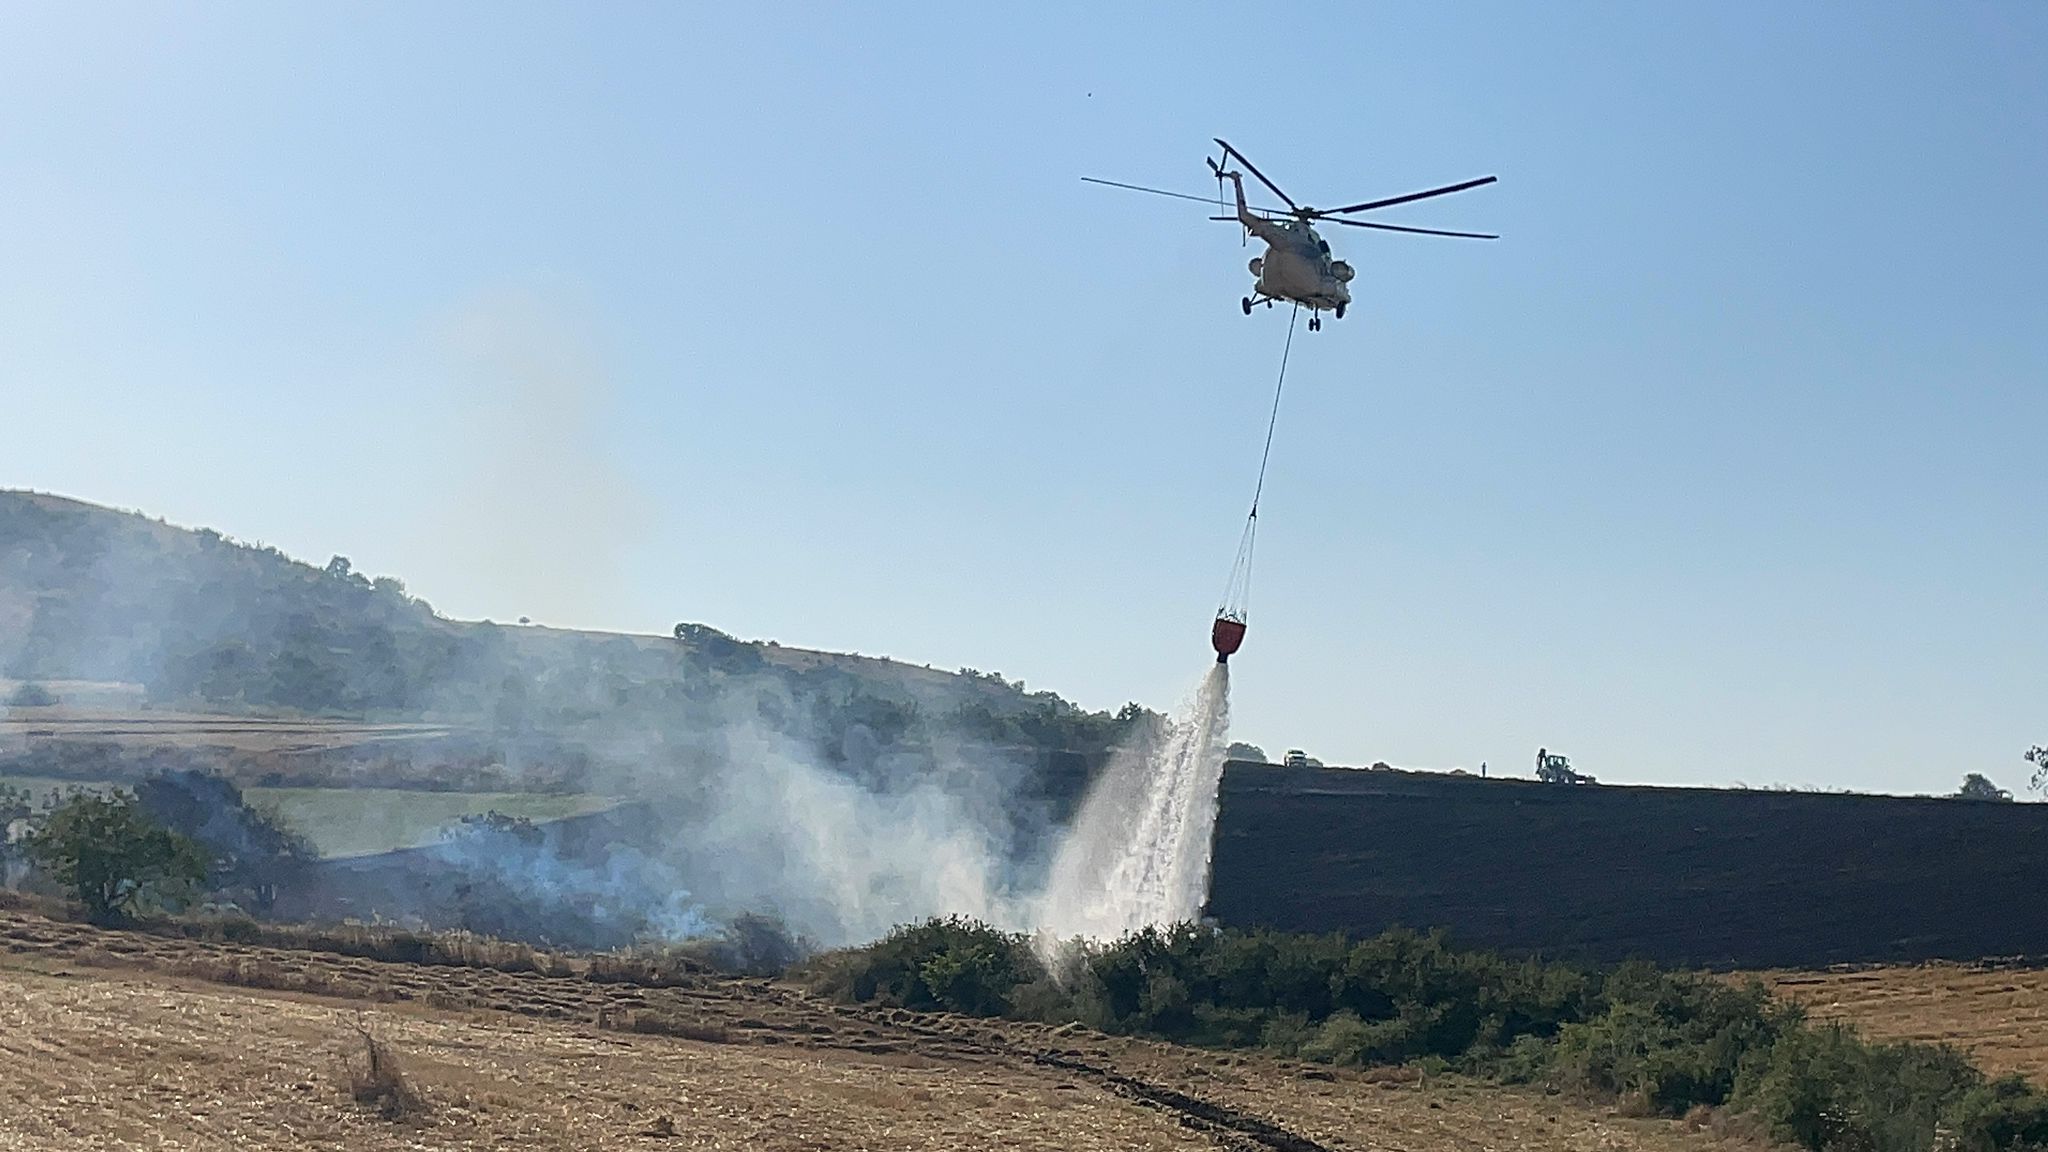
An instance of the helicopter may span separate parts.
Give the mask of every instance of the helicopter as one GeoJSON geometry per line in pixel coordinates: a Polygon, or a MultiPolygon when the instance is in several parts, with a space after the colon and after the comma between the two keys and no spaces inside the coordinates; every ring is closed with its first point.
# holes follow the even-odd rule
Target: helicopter
{"type": "MultiPolygon", "coordinates": [[[[1478,239],[1499,239],[1497,235],[1403,226],[1343,217],[1479,187],[1496,181],[1498,177],[1488,176],[1424,191],[1330,209],[1317,209],[1296,203],[1237,149],[1220,138],[1214,140],[1222,149],[1222,161],[1204,158],[1220,185],[1228,180],[1235,190],[1236,214],[1213,216],[1211,220],[1234,221],[1267,244],[1266,252],[1248,262],[1255,281],[1252,295],[1241,298],[1241,310],[1249,317],[1255,305],[1285,300],[1310,310],[1309,330],[1320,330],[1325,309],[1341,321],[1352,298],[1348,286],[1356,272],[1349,263],[1332,257],[1330,246],[1315,230],[1315,221],[1396,232],[1478,239]],[[1286,210],[1247,206],[1241,173],[1231,166],[1233,159],[1288,205],[1286,210]]],[[[1086,182],[1207,203],[1204,197],[1083,176],[1086,182]]]]}

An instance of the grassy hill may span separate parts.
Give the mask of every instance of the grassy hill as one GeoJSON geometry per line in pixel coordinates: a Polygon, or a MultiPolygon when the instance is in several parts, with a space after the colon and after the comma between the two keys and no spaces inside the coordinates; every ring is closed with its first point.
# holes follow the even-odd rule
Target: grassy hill
{"type": "MultiPolygon", "coordinates": [[[[935,741],[973,743],[1069,776],[1099,758],[1121,728],[1142,713],[1132,705],[1119,715],[1085,711],[1048,692],[1027,693],[995,674],[945,672],[895,661],[740,640],[705,625],[685,624],[672,636],[625,635],[450,620],[389,576],[367,577],[338,555],[320,567],[207,529],[194,530],[57,496],[0,490],[0,677],[55,693],[57,712],[81,701],[80,685],[129,685],[135,710],[370,723],[430,723],[439,727],[408,742],[303,748],[277,783],[318,783],[322,772],[390,785],[396,774],[475,776],[465,787],[503,788],[504,774],[478,771],[517,763],[551,789],[575,789],[591,758],[657,749],[670,764],[724,758],[724,736],[739,723],[795,740],[853,772],[928,756],[935,741]]],[[[45,738],[100,745],[99,756],[116,770],[129,769],[135,733],[113,742],[82,729],[60,734],[43,723],[45,738]]],[[[260,752],[218,742],[215,759],[248,777],[279,773],[260,752]]],[[[75,776],[62,762],[15,764],[17,772],[75,776]]],[[[98,719],[121,719],[101,703],[98,719]]]]}

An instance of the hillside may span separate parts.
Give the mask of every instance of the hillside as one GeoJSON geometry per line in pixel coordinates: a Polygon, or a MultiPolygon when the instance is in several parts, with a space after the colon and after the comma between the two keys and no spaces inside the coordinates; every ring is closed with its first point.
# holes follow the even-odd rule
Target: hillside
{"type": "Polygon", "coordinates": [[[1050,693],[1023,694],[998,676],[938,670],[888,659],[738,640],[703,624],[686,624],[681,637],[618,634],[449,620],[392,576],[367,577],[338,555],[321,568],[205,528],[195,530],[54,495],[0,489],[0,675],[17,680],[126,682],[144,685],[154,700],[197,698],[216,704],[271,705],[307,711],[382,711],[487,716],[499,699],[488,680],[493,672],[596,662],[639,674],[666,672],[679,658],[728,670],[765,668],[796,677],[852,677],[864,692],[896,701],[954,705],[977,704],[1012,713],[1040,706],[1071,708],[1050,693]]]}
{"type": "MultiPolygon", "coordinates": [[[[701,624],[680,625],[675,636],[620,635],[447,619],[391,576],[367,577],[339,555],[320,567],[204,529],[193,530],[56,496],[0,490],[0,678],[67,687],[53,710],[14,709],[51,737],[132,748],[151,744],[133,723],[136,710],[439,725],[428,743],[374,748],[368,760],[405,759],[396,771],[430,779],[439,763],[458,776],[491,765],[525,765],[549,788],[580,788],[594,760],[633,758],[659,746],[667,763],[707,763],[727,757],[723,734],[741,724],[786,736],[859,773],[895,756],[926,757],[934,741],[969,742],[1039,767],[1063,756],[1094,761],[1130,717],[1086,712],[1047,692],[1027,693],[997,675],[944,672],[889,660],[740,640],[701,624]],[[134,699],[109,705],[107,685],[128,685],[134,699]]],[[[227,745],[221,758],[247,777],[275,770],[240,746],[227,745]]],[[[343,741],[329,756],[360,777],[359,746],[343,741]]],[[[77,773],[45,762],[19,770],[60,775],[77,773]]],[[[101,754],[118,773],[127,761],[101,754]]]]}
{"type": "MultiPolygon", "coordinates": [[[[953,876],[999,890],[1037,869],[1113,743],[1149,712],[1092,713],[990,676],[741,640],[697,624],[674,636],[617,635],[447,620],[391,578],[366,578],[341,558],[317,568],[268,549],[56,497],[0,492],[0,702],[38,686],[42,701],[0,707],[0,780],[124,781],[166,768],[202,768],[317,814],[334,856],[280,906],[307,917],[386,916],[608,948],[664,920],[768,909],[830,942],[887,931],[889,909],[959,907],[953,876]],[[476,828],[443,845],[443,826],[494,807],[556,821],[543,830],[476,828]]],[[[1611,961],[1639,954],[1673,965],[1776,968],[2043,953],[2048,911],[2013,894],[2048,890],[2048,806],[1887,797],[1541,784],[1381,771],[1297,770],[1233,761],[1223,778],[1208,911],[1222,922],[1318,932],[1444,927],[1461,944],[1611,961]]]]}
{"type": "Polygon", "coordinates": [[[1456,943],[1613,962],[1637,955],[1673,965],[1754,968],[2038,955],[2048,946],[2048,908],[2030,895],[2048,890],[2048,859],[2038,849],[2048,830],[2048,805],[1881,796],[1641,787],[1569,786],[1383,771],[1293,769],[1233,762],[1225,772],[1214,854],[1215,879],[1209,910],[1222,921],[1302,931],[1376,932],[1391,925],[1445,928],[1456,943]]]}

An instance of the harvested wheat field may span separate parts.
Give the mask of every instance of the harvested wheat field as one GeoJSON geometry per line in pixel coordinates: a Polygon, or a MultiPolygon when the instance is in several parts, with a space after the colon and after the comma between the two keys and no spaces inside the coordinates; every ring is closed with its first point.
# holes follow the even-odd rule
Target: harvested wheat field
{"type": "Polygon", "coordinates": [[[972,1148],[1106,1150],[1222,1148],[1273,1152],[1708,1149],[1727,1145],[1676,1123],[1633,1119],[1559,1097],[1348,1071],[1109,1039],[1081,1031],[825,1005],[770,982],[696,976],[669,988],[598,982],[582,976],[384,963],[323,953],[216,944],[92,929],[11,912],[0,916],[0,1148],[318,1149],[642,1148],[916,1152],[972,1148]],[[367,1036],[398,1061],[399,1076],[381,1085],[367,1082],[367,1036]]]}
{"type": "Polygon", "coordinates": [[[1816,1019],[1849,1021],[1872,1038],[1950,1043],[1971,1053],[1981,1067],[1992,1074],[2021,1073],[2038,1084],[2048,1084],[2048,970],[1955,964],[1920,965],[1817,972],[1771,972],[1758,974],[1776,994],[1802,1004],[1816,1019]]]}
{"type": "Polygon", "coordinates": [[[249,716],[118,707],[61,706],[15,707],[0,716],[0,737],[153,747],[190,747],[254,752],[293,753],[446,737],[454,730],[447,725],[423,723],[374,723],[314,718],[249,716]]]}

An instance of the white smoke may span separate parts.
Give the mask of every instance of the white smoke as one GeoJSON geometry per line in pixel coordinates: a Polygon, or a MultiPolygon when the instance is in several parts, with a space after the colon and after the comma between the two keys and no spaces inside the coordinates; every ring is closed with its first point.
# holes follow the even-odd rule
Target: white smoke
{"type": "Polygon", "coordinates": [[[1144,928],[1195,920],[1206,902],[1221,774],[1228,745],[1228,668],[1220,662],[1213,666],[1190,700],[1158,732],[1140,733],[1132,743],[1118,749],[1090,792],[1056,856],[1032,926],[1046,949],[1075,938],[1104,942],[1144,928]]]}
{"type": "Polygon", "coordinates": [[[1003,862],[1012,829],[993,783],[982,793],[943,786],[924,771],[862,782],[817,763],[810,750],[781,735],[750,728],[727,734],[731,765],[721,771],[705,796],[707,817],[687,831],[700,882],[709,877],[720,904],[773,915],[809,938],[831,947],[874,941],[901,923],[959,913],[1005,928],[1023,925],[1026,904],[1003,862]]]}
{"type": "Polygon", "coordinates": [[[1207,900],[1220,779],[1227,745],[1229,672],[1217,663],[1175,715],[1154,728],[1140,727],[1115,751],[1042,870],[1019,869],[1015,841],[1039,830],[1021,826],[999,769],[979,757],[862,782],[818,763],[808,748],[782,735],[743,724],[727,733],[729,762],[701,797],[701,817],[679,832],[693,858],[689,871],[702,894],[718,905],[772,914],[811,939],[829,946],[868,943],[901,924],[958,913],[1007,931],[1035,934],[1048,952],[1076,939],[1106,942],[1138,929],[1195,920],[1207,900]]]}
{"type": "MultiPolygon", "coordinates": [[[[676,939],[705,934],[745,912],[771,915],[823,946],[862,944],[927,916],[967,915],[1004,930],[1108,940],[1138,928],[1194,919],[1204,904],[1228,716],[1228,670],[1217,664],[1174,718],[1155,728],[1141,722],[1114,753],[1069,830],[1057,830],[1026,783],[1033,764],[935,719],[912,756],[857,724],[845,730],[804,716],[835,707],[829,679],[765,667],[750,676],[711,659],[685,672],[635,638],[527,640],[511,629],[415,628],[424,608],[379,585],[373,618],[394,621],[389,667],[332,660],[334,677],[390,673],[406,706],[482,724],[450,758],[503,755],[488,764],[541,790],[571,779],[655,815],[595,842],[550,838],[514,851],[500,838],[446,845],[433,862],[471,871],[508,917],[554,908],[595,930],[676,939]],[[436,662],[398,656],[418,636],[433,640],[436,662]],[[725,702],[723,714],[688,711],[700,692],[725,702]]],[[[507,616],[526,610],[595,621],[610,613],[640,497],[604,448],[607,383],[596,358],[547,309],[514,300],[465,312],[450,334],[471,385],[462,434],[449,437],[450,476],[420,511],[430,547],[449,569],[426,583],[474,589],[507,616]]],[[[378,636],[377,625],[354,630],[354,599],[373,586],[344,567],[330,588],[309,572],[287,576],[277,555],[253,568],[216,534],[197,539],[141,521],[67,544],[63,613],[46,613],[7,530],[41,541],[78,512],[18,502],[16,523],[0,522],[0,673],[23,667],[166,684],[166,692],[200,694],[204,664],[220,651],[373,653],[314,632],[300,638],[296,594],[238,601],[164,579],[165,572],[247,569],[279,589],[324,588],[336,634],[378,636]]],[[[359,885],[397,915],[442,914],[399,876],[381,891],[359,885]]],[[[218,700],[273,704],[247,693],[276,686],[260,664],[223,681],[218,700]]],[[[933,699],[924,715],[942,718],[953,699],[933,699]]],[[[337,756],[337,773],[371,763],[337,756]]]]}

